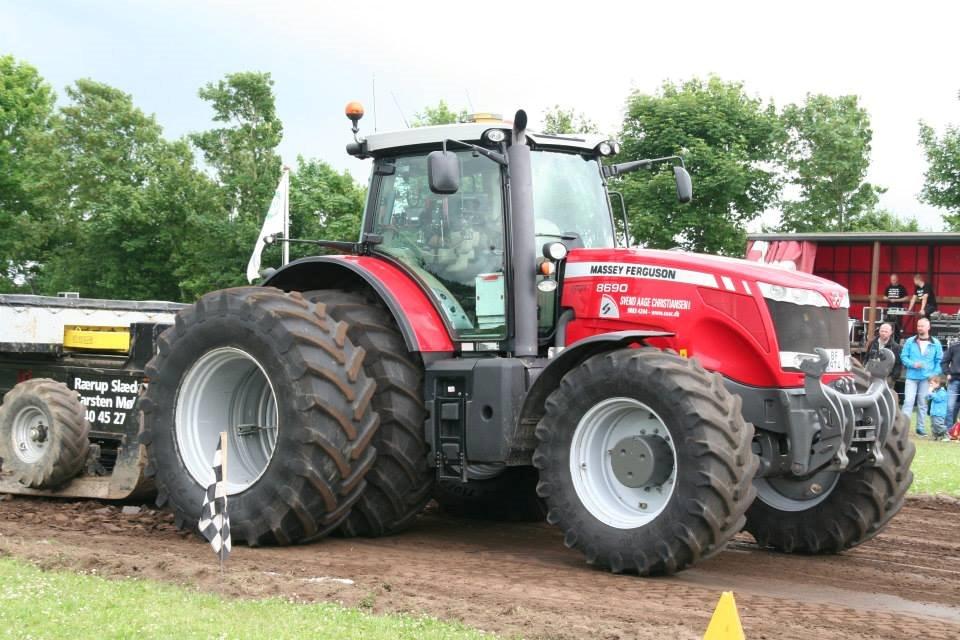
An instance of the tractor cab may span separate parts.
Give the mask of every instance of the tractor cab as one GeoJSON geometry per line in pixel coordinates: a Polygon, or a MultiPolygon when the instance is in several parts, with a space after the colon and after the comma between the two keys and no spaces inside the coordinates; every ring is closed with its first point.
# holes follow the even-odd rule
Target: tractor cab
{"type": "Polygon", "coordinates": [[[618,149],[616,144],[598,135],[553,135],[525,133],[531,183],[532,211],[517,212],[510,199],[511,175],[507,141],[514,135],[513,124],[488,116],[474,122],[418,128],[397,132],[371,134],[347,147],[351,155],[374,158],[374,169],[364,218],[363,237],[376,240],[372,251],[403,266],[429,291],[456,341],[480,342],[486,350],[509,351],[512,332],[510,295],[512,276],[519,268],[536,273],[536,322],[539,347],[549,342],[556,327],[559,289],[556,285],[555,263],[542,255],[544,245],[560,242],[567,248],[615,248],[619,241],[605,182],[610,173],[600,162],[618,149]],[[511,217],[532,218],[532,237],[518,238],[511,217]]]}

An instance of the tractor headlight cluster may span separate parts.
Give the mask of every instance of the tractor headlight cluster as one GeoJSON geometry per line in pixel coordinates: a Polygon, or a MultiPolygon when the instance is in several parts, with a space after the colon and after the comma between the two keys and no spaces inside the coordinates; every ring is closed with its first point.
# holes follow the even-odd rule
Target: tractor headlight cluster
{"type": "Polygon", "coordinates": [[[505,140],[506,133],[501,129],[492,128],[494,129],[489,129],[484,132],[483,137],[487,142],[494,143],[499,143],[505,140]]]}
{"type": "Polygon", "coordinates": [[[559,261],[564,259],[567,255],[568,250],[565,244],[561,242],[548,242],[543,247],[543,256],[548,259],[554,261],[559,261]]]}
{"type": "Polygon", "coordinates": [[[615,141],[604,141],[598,144],[596,148],[597,153],[602,156],[610,156],[618,154],[620,151],[620,145],[615,141]]]}
{"type": "MultiPolygon", "coordinates": [[[[826,297],[818,291],[807,289],[789,287],[761,282],[757,282],[761,292],[764,297],[771,300],[805,306],[829,307],[830,305],[826,297]]],[[[846,295],[847,301],[847,306],[849,306],[848,295],[846,295]]]]}

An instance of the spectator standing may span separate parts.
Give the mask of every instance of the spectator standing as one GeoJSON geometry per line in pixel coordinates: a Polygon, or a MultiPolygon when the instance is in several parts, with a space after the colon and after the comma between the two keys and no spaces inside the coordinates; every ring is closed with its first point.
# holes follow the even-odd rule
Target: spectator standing
{"type": "Polygon", "coordinates": [[[941,440],[947,438],[947,428],[945,421],[948,410],[947,392],[943,385],[944,381],[942,376],[934,375],[929,378],[930,394],[930,408],[931,428],[934,440],[941,440]]]}
{"type": "Polygon", "coordinates": [[[916,287],[915,292],[910,301],[908,311],[912,311],[915,304],[919,303],[918,311],[921,317],[929,317],[933,312],[937,310],[937,304],[935,295],[932,286],[925,282],[925,277],[917,273],[914,277],[914,283],[916,287]]]}
{"type": "Polygon", "coordinates": [[[917,323],[917,335],[910,337],[904,342],[901,352],[901,361],[906,369],[906,376],[903,413],[911,419],[915,405],[918,413],[915,432],[922,437],[926,436],[925,430],[927,411],[928,381],[930,377],[940,372],[943,355],[942,347],[938,339],[930,336],[930,320],[922,316],[917,323]]]}
{"type": "MultiPolygon", "coordinates": [[[[865,364],[871,361],[880,359],[880,349],[886,348],[892,351],[895,357],[894,365],[888,378],[888,382],[892,385],[899,378],[902,371],[902,364],[900,359],[901,353],[901,346],[894,338],[894,326],[890,323],[882,323],[878,331],[878,337],[874,339],[868,344],[864,361],[865,364]]],[[[960,348],[958,350],[958,383],[960,383],[960,348]]]]}
{"type": "Polygon", "coordinates": [[[958,410],[960,410],[960,403],[958,403],[958,395],[960,395],[960,342],[955,342],[946,349],[941,365],[942,373],[946,375],[947,382],[946,387],[948,397],[947,418],[948,428],[956,422],[958,410]]]}

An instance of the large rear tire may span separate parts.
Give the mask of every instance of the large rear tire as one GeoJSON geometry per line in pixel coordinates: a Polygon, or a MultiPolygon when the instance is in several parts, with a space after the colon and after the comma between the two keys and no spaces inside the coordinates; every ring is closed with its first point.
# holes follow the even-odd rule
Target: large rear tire
{"type": "Polygon", "coordinates": [[[539,442],[533,460],[540,472],[538,492],[548,503],[547,521],[563,529],[565,545],[583,551],[588,563],[618,572],[634,572],[641,575],[673,573],[722,550],[728,540],[743,527],[744,513],[755,497],[752,482],[759,460],[751,451],[753,427],[742,419],[740,398],[727,392],[719,375],[705,371],[696,361],[653,348],[619,350],[594,356],[568,372],[546,402],[546,412],[535,431],[539,442]]]}
{"type": "Polygon", "coordinates": [[[347,324],[330,317],[324,306],[304,299],[301,295],[264,287],[245,287],[212,292],[176,315],[176,324],[159,338],[159,353],[145,368],[151,382],[141,404],[144,416],[142,441],[148,453],[147,475],[156,478],[158,505],[172,508],[179,527],[197,529],[205,488],[214,480],[211,465],[219,431],[228,432],[227,485],[232,538],[252,545],[301,543],[319,538],[340,525],[366,488],[365,478],[376,457],[371,443],[379,422],[371,404],[376,385],[363,372],[364,350],[349,341],[347,324]]]}
{"type": "Polygon", "coordinates": [[[410,353],[392,315],[373,294],[335,290],[305,292],[305,297],[324,303],[330,316],[347,324],[349,340],[365,350],[364,369],[368,377],[377,384],[371,404],[380,416],[380,427],[372,442],[377,452],[376,460],[367,478],[367,488],[339,530],[344,536],[364,536],[373,537],[396,533],[410,527],[429,500],[434,481],[434,475],[429,465],[429,450],[425,436],[426,413],[423,390],[423,366],[418,356],[410,353]]]}
{"type": "MultiPolygon", "coordinates": [[[[823,472],[805,480],[758,479],[758,497],[748,511],[746,527],[760,545],[785,552],[807,554],[836,553],[863,543],[878,534],[901,509],[913,477],[910,466],[915,453],[915,446],[909,437],[910,421],[898,408],[895,420],[882,449],[883,459],[879,466],[863,466],[854,471],[823,472]],[[815,494],[801,488],[818,484],[822,489],[815,494]]],[[[855,366],[854,375],[858,389],[862,391],[869,384],[870,376],[855,366]]]]}
{"type": "Polygon", "coordinates": [[[90,426],[76,392],[71,390],[64,384],[51,379],[38,378],[20,382],[6,394],[0,407],[0,458],[3,462],[3,471],[11,474],[11,478],[27,487],[35,489],[53,489],[62,485],[80,473],[84,466],[89,448],[88,437],[90,426]]]}

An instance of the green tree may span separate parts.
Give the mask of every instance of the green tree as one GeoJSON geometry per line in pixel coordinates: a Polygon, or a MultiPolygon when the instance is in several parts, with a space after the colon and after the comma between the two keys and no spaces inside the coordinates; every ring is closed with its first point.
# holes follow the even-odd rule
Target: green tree
{"type": "Polygon", "coordinates": [[[960,129],[955,125],[948,126],[942,136],[938,136],[935,130],[928,124],[921,122],[919,140],[927,158],[928,165],[925,175],[925,182],[921,194],[921,199],[930,204],[948,210],[943,219],[952,230],[960,229],[960,129]]]}
{"type": "Polygon", "coordinates": [[[38,243],[32,261],[36,265],[33,277],[38,292],[49,294],[59,290],[76,290],[84,296],[137,299],[177,299],[182,296],[175,270],[181,260],[186,221],[197,205],[197,199],[184,197],[193,184],[210,195],[215,192],[208,179],[195,169],[192,151],[186,142],[168,143],[155,119],[134,106],[131,96],[113,87],[90,80],[79,80],[65,91],[70,102],[59,110],[47,131],[35,137],[20,161],[32,179],[26,186],[36,206],[32,220],[38,243]]]}
{"type": "MultiPolygon", "coordinates": [[[[359,237],[361,216],[364,204],[365,190],[359,186],[348,172],[339,173],[327,163],[316,159],[305,159],[299,155],[296,169],[291,175],[290,207],[291,219],[291,235],[296,238],[356,241],[359,237]]],[[[307,245],[297,254],[308,254],[312,252],[307,245]]],[[[292,247],[291,256],[295,253],[292,247]]]]}
{"type": "Polygon", "coordinates": [[[686,205],[677,203],[673,173],[667,166],[629,174],[612,188],[622,189],[628,205],[634,239],[654,248],[682,247],[691,250],[714,253],[741,254],[745,243],[745,226],[778,200],[780,183],[772,165],[783,136],[779,120],[773,105],[747,95],[741,83],[728,83],[711,76],[707,81],[693,79],[681,84],[666,82],[655,96],[636,92],[629,97],[621,135],[622,149],[618,161],[662,157],[682,153],[694,181],[694,200],[686,205]]]}
{"type": "Polygon", "coordinates": [[[467,110],[454,111],[450,107],[442,98],[435,107],[426,106],[422,112],[417,112],[410,124],[411,127],[419,127],[466,122],[469,116],[467,110]]]}
{"type": "Polygon", "coordinates": [[[919,224],[915,218],[902,218],[889,211],[878,209],[872,209],[859,216],[844,230],[849,231],[876,232],[880,231],[889,232],[912,232],[921,231],[919,224]]]}
{"type": "Polygon", "coordinates": [[[783,161],[788,175],[788,182],[797,188],[800,197],[783,203],[780,230],[800,232],[817,231],[842,231],[858,228],[858,219],[874,209],[883,190],[865,181],[870,161],[872,132],[868,113],[859,105],[857,97],[852,95],[836,97],[809,94],[802,105],[788,105],[783,111],[782,116],[787,135],[783,161]]]}
{"type": "Polygon", "coordinates": [[[228,207],[243,220],[252,219],[261,221],[266,212],[281,174],[281,161],[276,149],[282,138],[282,124],[276,113],[273,81],[269,73],[241,72],[229,74],[217,83],[209,83],[199,90],[199,96],[210,103],[214,112],[214,121],[228,125],[192,135],[191,140],[200,149],[207,164],[216,170],[228,207]]]}
{"type": "Polygon", "coordinates": [[[27,280],[33,267],[29,258],[38,250],[35,224],[36,206],[27,193],[26,184],[30,179],[21,160],[30,140],[48,128],[53,114],[55,96],[51,87],[44,81],[35,68],[10,56],[0,56],[0,291],[18,290],[27,280]]]}
{"type": "Polygon", "coordinates": [[[573,109],[565,109],[557,104],[544,113],[544,120],[543,133],[550,134],[599,133],[599,129],[595,123],[584,114],[577,112],[573,109]]]}

